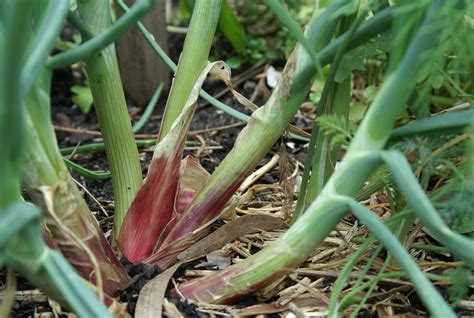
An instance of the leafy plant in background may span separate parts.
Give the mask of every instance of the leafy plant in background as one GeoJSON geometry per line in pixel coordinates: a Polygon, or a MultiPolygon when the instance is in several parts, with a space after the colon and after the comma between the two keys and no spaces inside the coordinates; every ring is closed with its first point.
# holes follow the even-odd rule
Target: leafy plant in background
{"type": "MultiPolygon", "coordinates": [[[[120,0],[116,3],[127,12],[112,24],[109,2],[96,0],[77,0],[77,10],[68,13],[68,19],[81,33],[84,43],[45,60],[67,12],[65,4],[60,11],[52,10],[58,1],[49,0],[46,7],[39,6],[37,16],[26,15],[26,21],[39,17],[55,18],[47,38],[35,37],[29,44],[34,50],[21,72],[7,69],[2,75],[5,86],[9,74],[36,74],[11,80],[12,89],[2,104],[2,125],[8,133],[9,127],[19,122],[28,127],[25,131],[27,146],[22,180],[33,201],[43,208],[46,228],[45,235],[51,245],[59,249],[83,276],[109,295],[128,283],[128,278],[94,219],[67,170],[57,146],[49,117],[49,90],[51,69],[84,60],[109,162],[115,195],[114,241],[130,261],[157,264],[164,269],[178,262],[178,255],[207,233],[208,225],[217,218],[238,187],[286,130],[295,113],[306,98],[317,71],[330,64],[318,109],[319,118],[314,127],[294,224],[277,242],[245,261],[210,277],[181,285],[178,290],[187,297],[212,302],[226,302],[248,294],[281,276],[304,260],[350,210],[390,252],[411,280],[428,309],[447,317],[453,313],[410,257],[391,231],[395,230],[386,226],[352,198],[374,170],[384,162],[415,213],[437,238],[468,266],[473,266],[472,241],[454,232],[445,225],[419,186],[401,153],[385,150],[386,145],[407,136],[459,131],[474,120],[472,111],[445,114],[412,123],[391,131],[395,120],[402,112],[419,77],[425,74],[428,62],[441,60],[445,47],[438,46],[452,27],[462,25],[463,10],[450,1],[422,1],[416,4],[402,1],[391,7],[364,7],[345,0],[332,1],[322,12],[314,12],[304,35],[277,1],[266,1],[299,42],[287,62],[280,82],[265,105],[255,110],[250,118],[238,113],[200,91],[202,83],[209,73],[229,83],[230,70],[223,62],[207,63],[215,29],[223,17],[220,0],[197,0],[182,53],[177,67],[168,59],[139,22],[137,26],[165,62],[176,71],[152,161],[146,179],[142,181],[137,149],[120,82],[113,42],[150,9],[153,1],[140,0],[129,10],[120,0]],[[351,69],[341,76],[340,69],[350,55],[372,43],[371,39],[388,31],[392,26],[396,39],[385,80],[352,140],[339,169],[334,170],[338,150],[326,132],[348,120],[351,88],[351,69]],[[211,176],[191,156],[182,160],[184,144],[199,93],[227,113],[249,122],[238,137],[232,150],[211,176]],[[6,105],[10,103],[22,110],[22,99],[26,107],[27,115],[10,122],[6,105]],[[399,23],[409,16],[410,24],[399,23]]],[[[6,252],[5,262],[60,300],[55,288],[47,289],[54,278],[39,276],[11,251],[20,244],[8,235],[0,241],[6,252]]],[[[6,160],[13,165],[4,179],[13,181],[1,193],[10,193],[1,208],[8,220],[14,217],[8,204],[20,201],[18,174],[21,160],[11,155],[14,144],[3,138],[6,160]]],[[[362,252],[357,252],[336,284],[329,308],[332,315],[352,302],[350,297],[338,302],[338,296],[353,263],[362,252]]],[[[90,314],[97,303],[84,304],[90,293],[74,302],[69,293],[81,293],[76,289],[57,285],[66,292],[66,302],[78,313],[90,314]]],[[[13,42],[14,27],[1,15],[5,31],[0,41],[7,48],[13,42]]],[[[25,9],[25,1],[20,5],[5,4],[5,13],[25,9]]],[[[47,24],[33,25],[35,34],[47,34],[47,24]]],[[[336,141],[346,142],[352,132],[346,126],[344,141],[335,132],[336,141]]],[[[9,54],[3,61],[17,61],[10,65],[20,68],[21,63],[9,54]]],[[[107,305],[113,304],[113,299],[104,294],[107,305]]],[[[45,248],[37,245],[33,257],[45,248]]],[[[411,215],[407,212],[396,215],[393,219],[411,215]]]]}
{"type": "Polygon", "coordinates": [[[73,103],[78,107],[80,108],[82,112],[87,113],[91,110],[93,103],[93,98],[88,81],[85,81],[84,85],[76,85],[72,86],[70,90],[73,94],[72,98],[71,98],[73,103]]]}
{"type": "MultiPolygon", "coordinates": [[[[226,1],[223,2],[217,30],[229,41],[232,51],[224,50],[218,53],[220,58],[224,57],[227,64],[232,68],[238,68],[245,64],[254,64],[259,62],[264,59],[273,61],[289,56],[295,44],[295,40],[293,34],[279,24],[273,11],[267,9],[266,3],[244,0],[232,1],[232,10],[226,1]],[[236,17],[233,11],[239,13],[236,17]]],[[[313,11],[313,1],[285,1],[284,5],[301,26],[307,23],[313,11]]],[[[194,0],[183,0],[179,2],[179,12],[182,20],[187,20],[194,5],[194,0]]],[[[215,59],[214,55],[211,59],[215,59]]]]}

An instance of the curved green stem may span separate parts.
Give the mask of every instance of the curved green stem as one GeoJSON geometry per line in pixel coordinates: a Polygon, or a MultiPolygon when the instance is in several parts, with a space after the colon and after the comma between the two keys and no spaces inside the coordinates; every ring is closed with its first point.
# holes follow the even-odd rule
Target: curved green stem
{"type": "Polygon", "coordinates": [[[108,179],[112,176],[110,172],[95,172],[81,166],[71,161],[66,158],[63,158],[64,161],[66,165],[67,166],[85,177],[92,180],[101,180],[108,179]]]}
{"type": "MultiPolygon", "coordinates": [[[[75,154],[80,154],[105,151],[105,144],[103,143],[93,143],[85,145],[70,147],[66,147],[61,149],[60,151],[61,155],[66,156],[74,153],[75,154]]],[[[135,142],[138,148],[143,148],[152,146],[156,145],[156,139],[149,139],[145,140],[136,140],[135,142]]]]}
{"type": "Polygon", "coordinates": [[[80,33],[84,41],[88,40],[94,36],[94,34],[91,28],[87,25],[84,22],[77,14],[71,11],[69,11],[67,17],[68,22],[70,22],[80,33]]]}
{"type": "Polygon", "coordinates": [[[138,0],[132,7],[129,12],[121,17],[111,26],[76,48],[63,52],[51,57],[47,61],[46,66],[50,68],[58,68],[67,66],[79,61],[84,60],[103,49],[118,39],[123,34],[133,28],[136,22],[144,16],[153,6],[155,0],[138,0]]]}
{"type": "Polygon", "coordinates": [[[21,78],[23,94],[26,94],[43,67],[43,63],[47,57],[56,42],[57,34],[56,30],[60,29],[63,24],[69,8],[69,0],[50,0],[44,15],[41,19],[40,25],[36,29],[35,37],[31,45],[32,49],[22,70],[21,78]]]}
{"type": "Polygon", "coordinates": [[[464,129],[469,125],[474,123],[474,110],[470,109],[468,110],[458,111],[454,111],[413,121],[406,125],[395,128],[390,136],[389,144],[415,135],[426,135],[458,133],[464,129]]]}

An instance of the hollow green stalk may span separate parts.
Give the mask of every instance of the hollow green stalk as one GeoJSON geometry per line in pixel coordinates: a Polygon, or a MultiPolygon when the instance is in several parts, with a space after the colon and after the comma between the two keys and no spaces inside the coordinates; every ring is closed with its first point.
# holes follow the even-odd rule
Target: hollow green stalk
{"type": "Polygon", "coordinates": [[[415,212],[422,222],[432,233],[434,237],[438,240],[458,257],[462,259],[468,266],[474,267],[474,242],[470,239],[458,233],[451,231],[437,212],[428,197],[424,195],[424,191],[418,183],[406,158],[400,153],[393,151],[382,153],[382,157],[395,179],[400,190],[404,195],[411,209],[415,212]]]}
{"type": "Polygon", "coordinates": [[[22,100],[35,80],[39,69],[31,61],[43,65],[44,60],[51,50],[53,44],[50,40],[58,35],[69,5],[69,1],[55,1],[43,2],[35,6],[28,1],[21,0],[12,2],[1,2],[0,35],[0,49],[3,53],[0,57],[0,130],[2,137],[0,141],[0,159],[6,171],[1,172],[2,181],[0,185],[1,196],[0,201],[0,267],[7,266],[23,274],[27,279],[40,288],[49,296],[68,306],[81,316],[111,316],[65,260],[56,252],[48,248],[42,238],[40,230],[40,212],[36,207],[22,201],[20,190],[20,176],[24,157],[26,128],[25,123],[25,108],[22,100]],[[38,30],[48,30],[49,34],[32,34],[31,29],[36,19],[38,30]],[[29,77],[25,77],[25,70],[29,71],[29,77]],[[40,53],[35,49],[41,49],[40,53]]]}
{"type": "MultiPolygon", "coordinates": [[[[142,183],[142,173],[129,115],[120,76],[115,50],[115,46],[111,44],[102,50],[87,57],[86,62],[86,69],[92,92],[94,103],[106,149],[106,153],[111,173],[115,199],[114,232],[116,238],[119,233],[126,213],[138,190],[142,183]]],[[[111,17],[110,6],[107,1],[91,0],[80,0],[77,5],[80,16],[84,22],[94,33],[100,33],[111,25],[111,17]]]]}
{"type": "Polygon", "coordinates": [[[162,140],[168,133],[172,125],[181,113],[191,91],[200,74],[208,62],[208,58],[220,14],[221,0],[196,0],[192,16],[187,35],[184,43],[183,52],[179,60],[175,75],[160,128],[159,140],[162,140]]]}
{"type": "Polygon", "coordinates": [[[104,236],[95,218],[92,214],[63,161],[56,142],[56,138],[52,127],[49,100],[51,74],[49,70],[44,69],[25,100],[27,111],[26,124],[27,128],[26,141],[26,160],[23,167],[22,178],[23,183],[33,201],[42,207],[49,236],[57,247],[77,269],[85,277],[98,284],[107,294],[111,295],[128,282],[128,276],[116,257],[104,236]]]}

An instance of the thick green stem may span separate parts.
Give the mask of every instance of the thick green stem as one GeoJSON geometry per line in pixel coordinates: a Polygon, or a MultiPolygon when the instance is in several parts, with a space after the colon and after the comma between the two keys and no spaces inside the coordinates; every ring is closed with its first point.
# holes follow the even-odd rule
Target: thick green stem
{"type": "Polygon", "coordinates": [[[179,60],[171,90],[167,103],[164,116],[161,124],[160,131],[159,140],[162,140],[168,133],[176,119],[180,114],[196,81],[207,63],[209,54],[220,13],[221,0],[197,0],[194,7],[192,17],[184,45],[182,54],[179,60]]]}
{"type": "Polygon", "coordinates": [[[74,182],[65,165],[57,145],[50,118],[49,103],[49,96],[51,75],[49,70],[44,69],[30,93],[25,100],[28,112],[26,141],[27,141],[26,161],[23,170],[22,180],[24,185],[33,201],[42,207],[45,217],[48,233],[55,245],[68,259],[85,278],[101,284],[101,288],[107,293],[111,295],[128,282],[128,276],[111,249],[99,226],[74,182]],[[94,274],[100,272],[100,277],[94,274]]]}
{"type": "Polygon", "coordinates": [[[28,28],[26,23],[22,23],[17,17],[24,17],[30,20],[32,11],[26,1],[19,1],[15,4],[4,4],[6,13],[10,8],[10,16],[2,19],[2,28],[0,36],[0,49],[2,53],[0,58],[0,130],[2,138],[0,138],[0,161],[4,165],[0,172],[0,194],[0,211],[11,203],[20,199],[19,182],[19,176],[23,158],[24,142],[24,132],[23,128],[24,110],[21,100],[21,86],[20,82],[21,66],[24,61],[25,53],[28,43],[26,40],[15,42],[19,38],[28,37],[28,28]],[[8,109],[12,107],[16,108],[11,111],[8,109]]]}
{"type": "Polygon", "coordinates": [[[56,3],[51,0],[49,4],[57,5],[56,11],[44,10],[44,3],[34,6],[29,1],[19,0],[1,2],[0,37],[0,75],[0,130],[2,137],[0,141],[0,160],[4,166],[1,173],[0,194],[0,267],[6,265],[22,274],[51,297],[68,305],[80,316],[107,317],[111,316],[65,260],[58,253],[47,248],[40,231],[40,212],[36,207],[22,201],[20,190],[20,170],[24,159],[25,123],[24,95],[30,90],[32,83],[36,81],[37,73],[42,67],[45,58],[52,49],[52,39],[59,35],[61,19],[64,19],[69,2],[56,3]],[[39,30],[48,30],[49,34],[40,34],[34,37],[31,29],[33,22],[41,16],[51,18],[50,28],[43,28],[46,24],[41,22],[39,30]],[[32,8],[39,9],[34,15],[32,8]],[[39,66],[29,63],[35,61],[39,66]]]}
{"type": "MultiPolygon", "coordinates": [[[[101,130],[106,148],[106,153],[112,175],[115,201],[114,230],[115,238],[119,233],[126,213],[142,183],[142,173],[138,155],[138,150],[134,140],[131,123],[124,95],[115,50],[115,46],[112,44],[101,51],[93,54],[86,61],[86,68],[93,96],[95,107],[99,121],[101,130]]],[[[90,0],[79,0],[78,5],[78,10],[84,22],[96,33],[102,31],[111,24],[110,8],[108,1],[90,0]]]]}

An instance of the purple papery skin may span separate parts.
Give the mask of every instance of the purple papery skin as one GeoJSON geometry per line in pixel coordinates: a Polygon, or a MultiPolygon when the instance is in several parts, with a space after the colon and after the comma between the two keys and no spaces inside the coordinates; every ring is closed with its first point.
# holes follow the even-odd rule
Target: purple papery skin
{"type": "Polygon", "coordinates": [[[153,159],[149,172],[145,181],[132,204],[125,218],[119,238],[119,244],[124,255],[130,262],[135,263],[141,262],[152,254],[160,236],[172,218],[174,213],[174,203],[178,185],[179,175],[179,157],[182,153],[177,152],[171,160],[162,157],[153,159]]]}
{"type": "Polygon", "coordinates": [[[180,197],[178,201],[177,199],[176,205],[176,209],[181,212],[185,211],[188,206],[189,206],[196,195],[198,193],[194,190],[190,189],[188,190],[182,190],[180,193],[180,197]]]}
{"type": "Polygon", "coordinates": [[[86,203],[82,198],[78,189],[71,179],[61,185],[62,186],[50,191],[53,205],[49,207],[45,202],[46,195],[37,191],[29,191],[31,199],[44,205],[45,223],[42,233],[47,244],[52,248],[59,250],[77,271],[87,280],[96,285],[96,269],[87,251],[73,241],[72,236],[81,241],[84,245],[94,256],[102,278],[102,289],[108,296],[114,296],[118,290],[128,284],[129,278],[127,273],[119,261],[98,225],[97,221],[90,211],[86,203]],[[69,228],[70,232],[64,231],[63,227],[69,228]],[[59,225],[58,219],[64,226],[59,225]]]}
{"type": "Polygon", "coordinates": [[[195,202],[191,204],[187,211],[179,218],[171,221],[169,227],[169,231],[160,245],[156,253],[149,257],[145,262],[158,266],[164,270],[177,262],[177,255],[178,255],[193,244],[203,236],[199,233],[192,233],[196,230],[201,228],[218,216],[230,198],[238,188],[241,182],[240,178],[226,189],[219,190],[205,197],[204,201],[199,204],[195,202]]]}
{"type": "Polygon", "coordinates": [[[173,154],[172,160],[168,160],[162,156],[153,159],[146,179],[130,208],[125,219],[119,238],[119,243],[124,255],[131,263],[146,262],[147,258],[151,256],[161,237],[165,235],[167,229],[171,229],[180,215],[189,205],[210,176],[199,164],[197,160],[190,156],[182,160],[178,160],[183,150],[178,149],[173,154]],[[195,180],[189,180],[188,176],[193,176],[195,180]]]}
{"type": "MultiPolygon", "coordinates": [[[[178,286],[179,294],[183,296],[187,299],[191,299],[206,303],[230,304],[242,299],[251,294],[266,287],[272,282],[288,273],[288,271],[277,271],[265,279],[254,284],[248,284],[237,286],[230,285],[227,283],[231,277],[234,278],[239,276],[244,270],[230,267],[229,268],[208,277],[204,277],[181,284],[178,286]]],[[[171,294],[173,295],[177,293],[176,289],[172,289],[171,294]]]]}
{"type": "Polygon", "coordinates": [[[179,215],[185,212],[192,202],[196,196],[210,179],[210,174],[199,164],[198,160],[193,157],[188,155],[187,157],[182,160],[180,168],[180,175],[179,188],[178,192],[176,196],[176,201],[175,205],[176,211],[179,215]]]}

